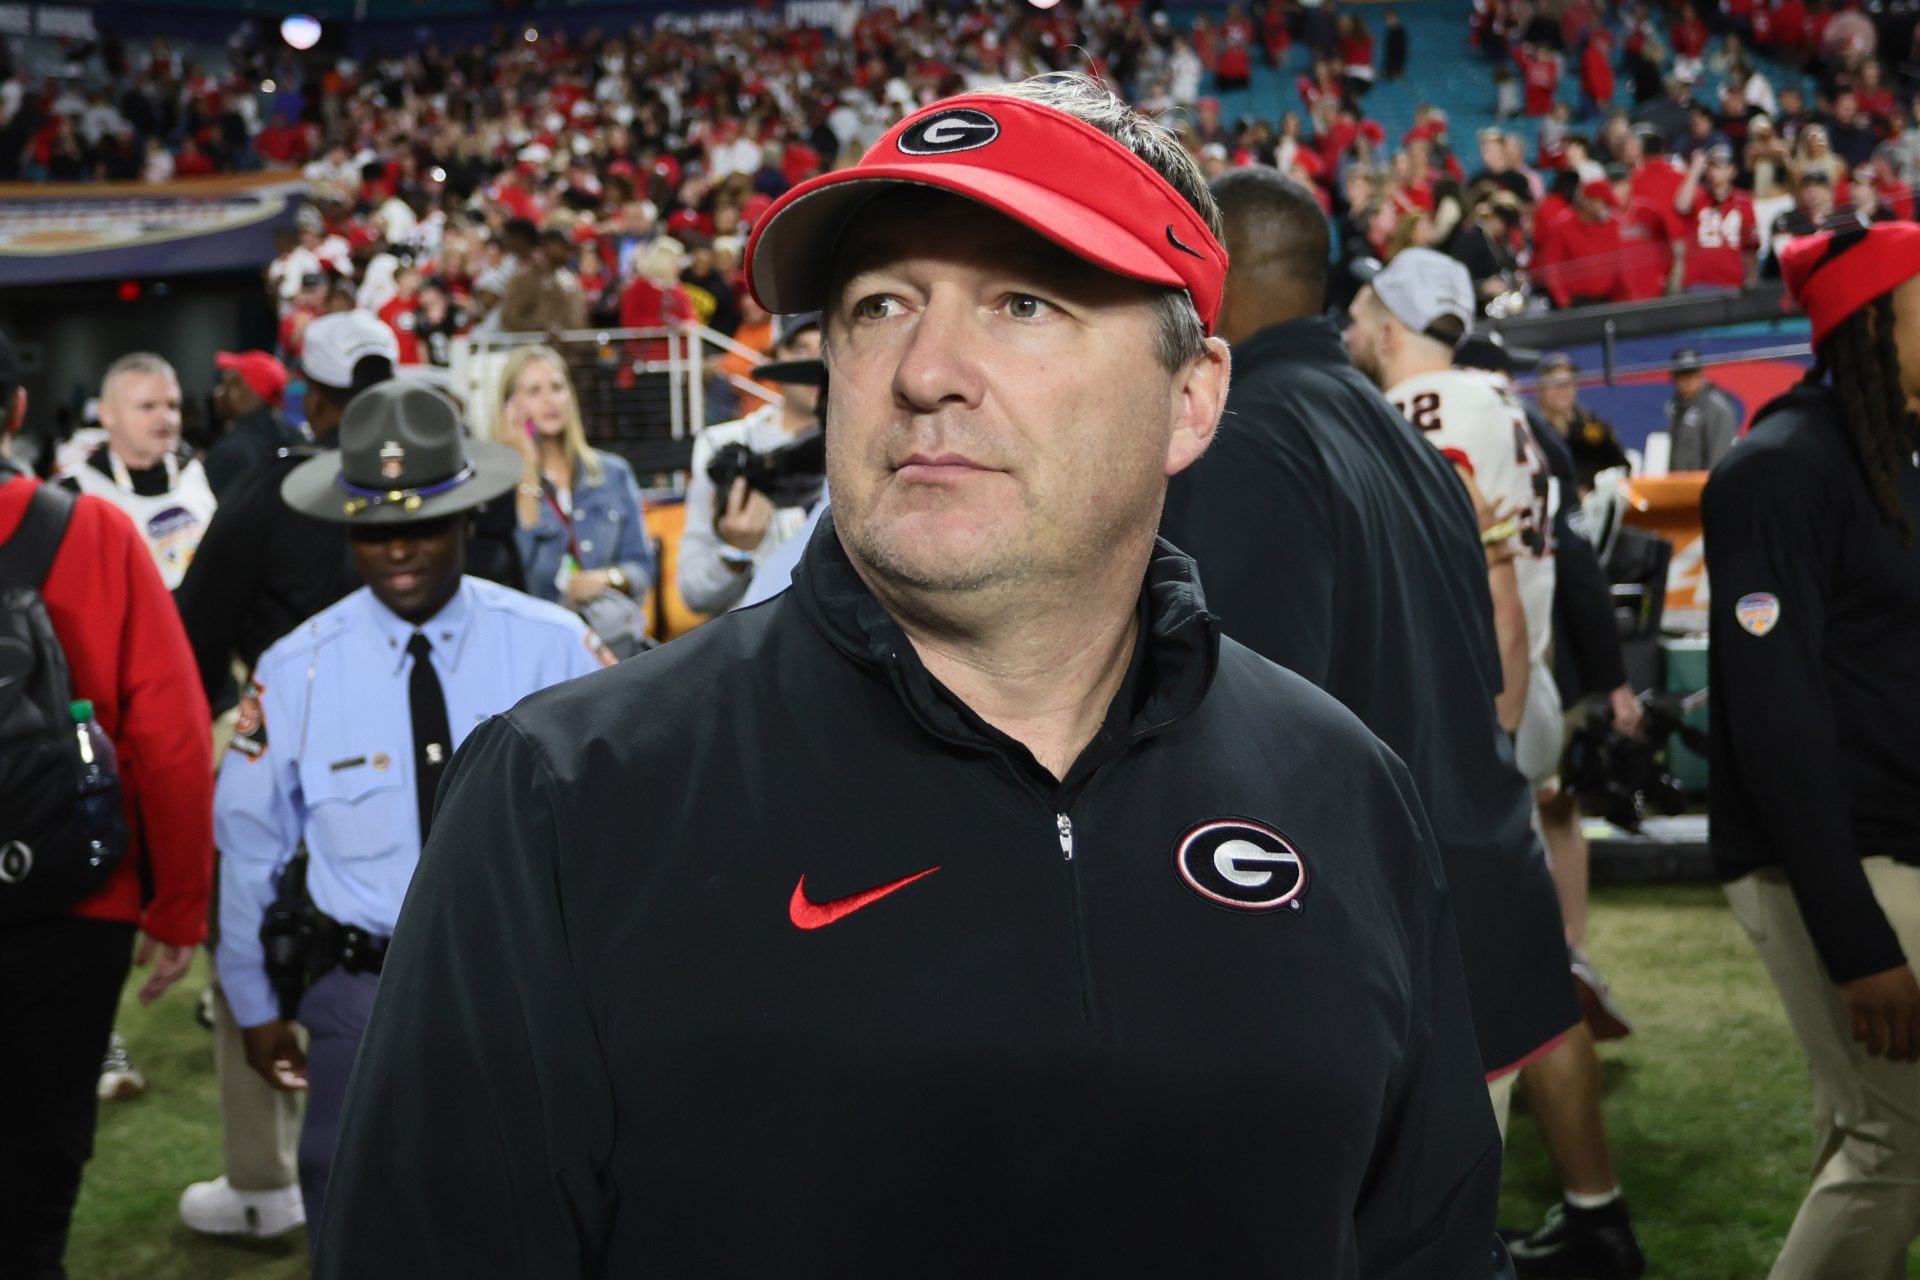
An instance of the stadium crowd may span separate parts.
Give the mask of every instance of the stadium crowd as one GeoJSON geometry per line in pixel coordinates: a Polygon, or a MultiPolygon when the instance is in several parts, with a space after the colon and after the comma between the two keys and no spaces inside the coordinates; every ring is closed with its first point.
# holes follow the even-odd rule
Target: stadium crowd
{"type": "Polygon", "coordinates": [[[300,318],[339,304],[338,281],[402,332],[403,359],[444,363],[450,334],[500,324],[505,272],[522,260],[565,268],[564,290],[535,299],[531,280],[508,320],[629,325],[678,316],[765,342],[765,322],[737,287],[742,238],[774,197],[811,174],[849,164],[903,112],[949,93],[1046,71],[1091,69],[1144,111],[1167,115],[1210,176],[1239,165],[1267,164],[1310,186],[1335,224],[1337,257],[1387,259],[1407,245],[1433,246],[1466,262],[1491,313],[1738,286],[1776,270],[1773,245],[1834,219],[1910,219],[1920,170],[1920,134],[1874,26],[1855,6],[1731,0],[1704,18],[1685,3],[1656,16],[1645,6],[1482,0],[1464,43],[1490,66],[1501,114],[1536,118],[1527,130],[1493,126],[1461,139],[1438,108],[1423,107],[1398,139],[1367,113],[1372,85],[1404,76],[1408,36],[1394,15],[1272,3],[1197,14],[1188,27],[1128,5],[1040,10],[1016,5],[846,11],[835,31],[770,25],[701,33],[671,27],[583,38],[502,27],[491,45],[388,56],[305,71],[287,50],[241,43],[218,72],[161,42],[133,52],[110,42],[94,51],[112,87],[0,77],[0,178],[164,180],[228,171],[299,168],[314,202],[272,272],[295,356],[300,318]],[[1248,85],[1254,63],[1297,68],[1297,100],[1229,119],[1216,95],[1248,85]],[[669,273],[644,271],[652,242],[666,236],[699,265],[657,297],[669,273]],[[545,239],[538,252],[506,224],[522,219],[545,239]],[[1788,74],[1775,85],[1755,55],[1788,74]]]}

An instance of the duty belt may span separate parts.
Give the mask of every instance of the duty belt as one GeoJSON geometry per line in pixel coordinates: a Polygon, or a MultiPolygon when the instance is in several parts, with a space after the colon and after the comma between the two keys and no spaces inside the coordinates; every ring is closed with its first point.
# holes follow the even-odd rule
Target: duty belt
{"type": "Polygon", "coordinates": [[[324,974],[336,966],[350,974],[372,973],[377,976],[382,970],[391,937],[373,935],[357,927],[340,923],[327,916],[316,907],[313,911],[314,930],[313,951],[313,973],[324,974]]]}

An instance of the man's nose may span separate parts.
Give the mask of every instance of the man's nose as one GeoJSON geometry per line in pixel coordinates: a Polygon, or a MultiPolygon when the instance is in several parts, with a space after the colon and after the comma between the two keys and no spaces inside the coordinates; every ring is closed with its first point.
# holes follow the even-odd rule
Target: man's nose
{"type": "Polygon", "coordinates": [[[975,346],[981,339],[977,308],[967,299],[943,295],[937,290],[920,312],[901,352],[894,378],[895,397],[917,412],[931,412],[947,402],[972,407],[978,405],[982,391],[975,346]]]}

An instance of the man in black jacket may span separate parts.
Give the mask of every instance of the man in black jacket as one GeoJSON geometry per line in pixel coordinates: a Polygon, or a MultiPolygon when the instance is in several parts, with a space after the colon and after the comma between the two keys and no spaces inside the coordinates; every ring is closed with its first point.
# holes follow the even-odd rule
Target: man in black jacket
{"type": "Polygon", "coordinates": [[[1155,538],[1166,483],[1211,440],[1226,392],[1227,349],[1211,336],[1226,264],[1205,184],[1177,141],[1084,77],[1055,77],[940,102],[901,121],[857,167],[794,188],[756,225],[748,279],[771,312],[824,309],[833,501],[789,591],[611,672],[552,690],[478,730],[454,764],[392,948],[342,1126],[318,1276],[726,1274],[1490,1276],[1507,1268],[1491,1227],[1499,1165],[1438,859],[1406,770],[1331,698],[1216,633],[1188,558],[1155,538]]]}
{"type": "Polygon", "coordinates": [[[1701,509],[1711,577],[1711,845],[1729,899],[1778,989],[1812,1074],[1817,1128],[1815,1174],[1773,1271],[1774,1277],[1887,1276],[1901,1273],[1920,1222],[1920,987],[1912,962],[1920,943],[1920,781],[1914,728],[1920,719],[1920,558],[1914,527],[1920,512],[1920,423],[1920,227],[1889,224],[1798,238],[1780,255],[1787,288],[1810,318],[1816,364],[1807,383],[1766,407],[1709,478],[1701,509]]]}
{"type": "MultiPolygon", "coordinates": [[[[1470,500],[1442,453],[1421,439],[1350,360],[1336,328],[1323,316],[1327,229],[1317,204],[1307,191],[1273,172],[1245,168],[1215,180],[1232,263],[1219,330],[1233,343],[1238,366],[1220,438],[1203,459],[1171,482],[1163,532],[1197,559],[1211,606],[1228,634],[1333,693],[1408,763],[1433,825],[1453,895],[1483,1068],[1501,1111],[1521,1066],[1535,1065],[1535,1110],[1554,1150],[1593,1172],[1571,1188],[1577,1195],[1614,1186],[1599,1122],[1597,1066],[1589,1043],[1565,1039],[1579,1019],[1553,880],[1531,825],[1533,802],[1493,706],[1502,683],[1487,565],[1470,500]]],[[[1642,1264],[1621,1204],[1582,1213],[1570,1206],[1556,1248],[1606,1276],[1637,1274],[1642,1264]]]]}

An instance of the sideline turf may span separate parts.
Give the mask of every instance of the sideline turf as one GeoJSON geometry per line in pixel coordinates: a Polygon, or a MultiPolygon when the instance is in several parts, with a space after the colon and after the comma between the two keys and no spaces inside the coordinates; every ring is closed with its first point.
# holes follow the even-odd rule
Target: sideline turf
{"type": "MultiPolygon", "coordinates": [[[[1811,1146],[1809,1093],[1802,1062],[1767,978],[1717,887],[1637,886],[1595,890],[1588,947],[1636,1025],[1634,1036],[1601,1048],[1606,1069],[1608,1121],[1617,1165],[1652,1265],[1651,1276],[1666,1280],[1752,1280],[1764,1276],[1803,1191],[1811,1146]]],[[[202,1238],[180,1226],[175,1209],[180,1190],[191,1181],[218,1176],[219,1154],[210,1036],[192,1021],[192,1000],[205,981],[201,966],[151,1009],[140,1009],[129,986],[119,1026],[150,1085],[145,1099],[103,1106],[95,1157],[88,1170],[67,1261],[74,1280],[278,1280],[306,1275],[304,1232],[274,1241],[240,1243],[202,1238]]],[[[1510,1134],[1502,1225],[1531,1227],[1558,1195],[1558,1186],[1521,1097],[1510,1134]]]]}

